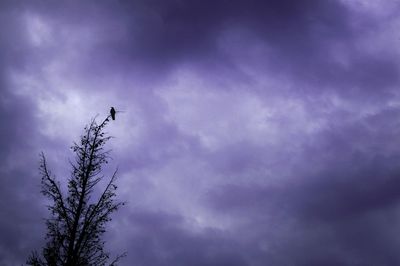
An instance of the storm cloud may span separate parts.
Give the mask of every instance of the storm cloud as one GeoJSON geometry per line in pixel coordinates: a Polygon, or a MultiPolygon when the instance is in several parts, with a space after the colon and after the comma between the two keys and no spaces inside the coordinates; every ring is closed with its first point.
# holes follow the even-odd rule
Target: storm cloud
{"type": "Polygon", "coordinates": [[[44,152],[53,171],[63,184],[69,175],[68,160],[73,156],[69,148],[92,117],[106,116],[111,105],[122,111],[108,129],[113,138],[109,144],[113,158],[107,172],[119,167],[118,198],[129,203],[115,214],[106,234],[106,245],[113,255],[125,250],[128,254],[120,265],[399,265],[400,150],[399,35],[399,4],[394,1],[361,0],[295,1],[288,0],[138,1],[2,1],[0,15],[0,160],[0,265],[22,265],[33,249],[40,249],[44,243],[46,210],[46,201],[40,194],[40,177],[38,171],[38,153],[44,152]]]}

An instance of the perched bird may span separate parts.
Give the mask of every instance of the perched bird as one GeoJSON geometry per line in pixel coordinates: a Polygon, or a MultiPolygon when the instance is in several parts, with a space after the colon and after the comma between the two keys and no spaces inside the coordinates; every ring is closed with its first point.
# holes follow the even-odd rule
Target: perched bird
{"type": "Polygon", "coordinates": [[[116,112],[114,108],[115,107],[111,107],[110,112],[112,120],[115,120],[115,116],[116,112]]]}

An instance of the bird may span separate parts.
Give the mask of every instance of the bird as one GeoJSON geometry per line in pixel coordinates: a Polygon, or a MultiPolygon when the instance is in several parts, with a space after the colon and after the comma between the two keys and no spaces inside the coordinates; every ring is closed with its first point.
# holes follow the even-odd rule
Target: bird
{"type": "Polygon", "coordinates": [[[115,116],[116,112],[113,106],[112,108],[111,106],[110,113],[112,120],[115,120],[115,116]]]}

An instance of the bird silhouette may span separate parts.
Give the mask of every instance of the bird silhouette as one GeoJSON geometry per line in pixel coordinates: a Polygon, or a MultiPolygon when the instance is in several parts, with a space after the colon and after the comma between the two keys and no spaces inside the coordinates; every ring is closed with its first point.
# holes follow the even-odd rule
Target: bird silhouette
{"type": "Polygon", "coordinates": [[[112,108],[111,106],[110,113],[112,120],[115,120],[115,116],[116,112],[113,106],[112,108]]]}

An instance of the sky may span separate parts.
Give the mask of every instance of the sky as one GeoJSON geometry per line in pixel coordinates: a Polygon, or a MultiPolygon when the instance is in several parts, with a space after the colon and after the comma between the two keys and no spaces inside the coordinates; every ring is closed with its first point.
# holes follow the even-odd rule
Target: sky
{"type": "Polygon", "coordinates": [[[74,158],[70,147],[93,117],[106,118],[111,106],[122,112],[108,125],[107,132],[114,137],[108,144],[112,158],[105,172],[110,173],[118,167],[118,199],[129,203],[114,214],[105,234],[106,248],[114,255],[127,251],[120,265],[175,266],[348,265],[400,265],[400,30],[400,2],[388,0],[230,0],[36,1],[14,1],[2,0],[0,7],[0,265],[22,265],[33,249],[40,251],[45,242],[46,199],[40,194],[39,154],[44,151],[52,171],[64,185],[69,175],[69,159],[74,158]]]}

